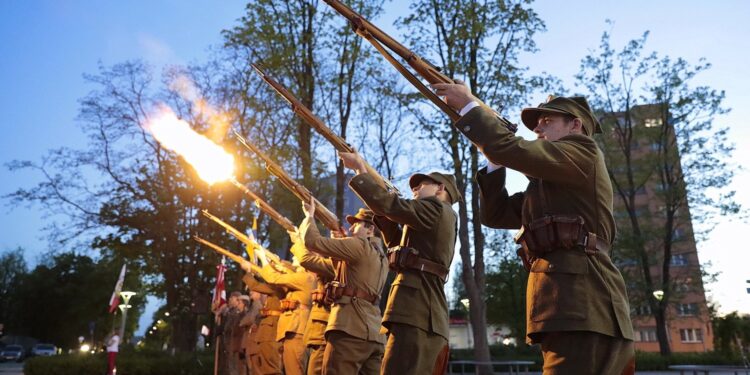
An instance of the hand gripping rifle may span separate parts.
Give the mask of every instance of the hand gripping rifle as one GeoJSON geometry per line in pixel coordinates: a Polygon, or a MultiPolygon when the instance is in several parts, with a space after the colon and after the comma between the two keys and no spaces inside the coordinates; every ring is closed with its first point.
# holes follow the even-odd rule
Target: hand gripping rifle
{"type": "MultiPolygon", "coordinates": [[[[287,262],[282,261],[278,255],[266,249],[253,238],[250,237],[213,215],[206,210],[202,210],[203,215],[221,226],[236,238],[252,249],[254,249],[254,253],[259,253],[262,260],[265,260],[264,265],[270,261],[287,268],[292,268],[287,262]]],[[[252,254],[249,253],[252,259],[252,254]]]]}
{"type": "MultiPolygon", "coordinates": [[[[458,121],[461,117],[458,112],[449,106],[429,88],[424,84],[402,64],[398,61],[387,51],[386,47],[402,58],[421,76],[431,84],[440,83],[456,83],[452,79],[445,75],[436,67],[392,38],[339,0],[323,0],[340,14],[349,20],[355,32],[373,45],[386,60],[427,98],[431,101],[450,117],[453,122],[458,121]]],[[[501,116],[480,100],[480,105],[493,111],[509,130],[516,132],[517,126],[501,116]]]]}
{"type": "MultiPolygon", "coordinates": [[[[335,134],[322,120],[312,113],[312,111],[303,104],[282,85],[273,78],[265,73],[259,64],[250,64],[263,80],[291,105],[293,112],[300,117],[334,146],[337,151],[349,153],[354,152],[354,148],[349,145],[346,140],[335,134]]],[[[389,191],[398,192],[398,189],[389,181],[384,178],[368,163],[364,161],[366,171],[376,179],[377,184],[389,191]]]]}
{"type": "MultiPolygon", "coordinates": [[[[302,185],[293,179],[277,164],[255,146],[245,140],[236,130],[234,133],[237,138],[243,145],[261,158],[266,163],[266,168],[271,174],[275,175],[284,186],[304,202],[309,202],[313,197],[311,192],[302,185]]],[[[346,234],[346,230],[341,225],[337,217],[332,213],[321,203],[316,199],[313,200],[316,207],[315,212],[315,217],[319,219],[329,230],[346,234]]]]}

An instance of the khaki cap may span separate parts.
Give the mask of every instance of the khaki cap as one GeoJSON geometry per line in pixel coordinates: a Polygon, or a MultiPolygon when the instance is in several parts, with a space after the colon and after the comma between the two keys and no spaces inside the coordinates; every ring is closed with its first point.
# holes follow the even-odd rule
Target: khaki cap
{"type": "Polygon", "coordinates": [[[587,101],[583,96],[563,97],[556,97],[549,95],[547,102],[541,104],[537,107],[532,107],[523,109],[521,115],[522,121],[526,127],[533,131],[537,125],[539,117],[544,114],[549,114],[568,115],[578,118],[582,121],[585,134],[590,136],[596,133],[602,133],[601,126],[599,122],[593,114],[587,101]]]}
{"type": "Polygon", "coordinates": [[[461,196],[458,191],[454,176],[449,174],[445,174],[438,172],[432,172],[428,174],[422,174],[420,173],[412,175],[409,179],[409,185],[412,189],[420,184],[425,179],[429,179],[439,184],[443,184],[451,199],[451,204],[461,200],[461,196]]]}
{"type": "Polygon", "coordinates": [[[345,219],[351,226],[356,222],[365,222],[374,225],[374,214],[370,209],[360,208],[355,215],[347,215],[345,219]]]}

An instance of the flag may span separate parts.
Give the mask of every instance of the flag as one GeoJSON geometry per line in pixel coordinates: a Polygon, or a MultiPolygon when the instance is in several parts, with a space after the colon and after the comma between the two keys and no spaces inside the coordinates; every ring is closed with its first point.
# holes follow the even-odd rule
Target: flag
{"type": "Polygon", "coordinates": [[[117,308],[120,303],[120,294],[124,282],[124,278],[126,270],[126,266],[127,265],[123,264],[121,271],[114,290],[112,295],[109,301],[109,313],[113,313],[117,308]]]}
{"type": "Polygon", "coordinates": [[[217,267],[217,271],[216,284],[213,292],[212,305],[212,310],[215,314],[220,307],[226,303],[226,295],[224,279],[224,274],[226,269],[225,262],[225,258],[226,257],[222,256],[222,261],[217,267]]]}

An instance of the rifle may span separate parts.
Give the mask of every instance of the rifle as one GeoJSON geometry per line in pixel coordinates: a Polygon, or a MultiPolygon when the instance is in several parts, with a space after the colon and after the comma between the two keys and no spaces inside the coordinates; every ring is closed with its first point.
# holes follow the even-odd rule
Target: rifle
{"type": "Polygon", "coordinates": [[[231,252],[196,235],[194,235],[193,238],[200,243],[207,246],[213,250],[218,253],[226,256],[236,262],[241,264],[245,262],[250,263],[252,272],[259,274],[261,268],[257,265],[242,258],[242,257],[231,252]]]}
{"type": "Polygon", "coordinates": [[[255,146],[249,143],[235,130],[234,135],[243,145],[261,158],[266,163],[266,168],[271,174],[275,175],[284,186],[304,202],[309,202],[313,200],[316,207],[315,211],[315,215],[329,230],[343,233],[347,232],[341,225],[337,217],[332,213],[321,203],[316,199],[314,199],[312,193],[302,185],[293,179],[277,164],[255,146]]]}
{"type": "Polygon", "coordinates": [[[256,194],[244,185],[239,182],[233,177],[230,180],[233,184],[251,198],[259,209],[270,216],[274,221],[283,227],[286,231],[296,231],[297,228],[289,219],[282,215],[256,194]]]}
{"type": "MultiPolygon", "coordinates": [[[[319,118],[308,108],[294,96],[282,85],[262,70],[259,64],[250,64],[264,81],[270,86],[291,105],[293,112],[300,117],[310,126],[314,129],[333,145],[336,150],[340,152],[352,153],[355,150],[343,138],[337,135],[319,118]]],[[[398,192],[398,189],[389,181],[383,177],[368,163],[364,161],[366,171],[376,179],[378,185],[390,191],[398,192]]]]}
{"type": "MultiPolygon", "coordinates": [[[[387,51],[386,47],[402,58],[421,76],[431,84],[440,83],[456,83],[452,79],[440,72],[439,68],[430,63],[392,38],[339,0],[323,0],[340,14],[349,20],[355,32],[373,45],[396,69],[400,73],[426,97],[447,114],[454,123],[460,119],[459,113],[448,105],[387,51]]],[[[508,129],[513,132],[517,132],[517,126],[501,116],[484,103],[479,101],[480,105],[493,111],[508,129]]]]}
{"type": "MultiPolygon", "coordinates": [[[[253,238],[249,237],[240,231],[210,213],[205,209],[201,211],[203,215],[220,225],[236,238],[251,248],[260,253],[267,263],[270,260],[289,269],[291,269],[290,265],[280,259],[280,257],[274,253],[266,249],[253,238]]],[[[252,257],[252,256],[248,251],[248,255],[252,257]]]]}

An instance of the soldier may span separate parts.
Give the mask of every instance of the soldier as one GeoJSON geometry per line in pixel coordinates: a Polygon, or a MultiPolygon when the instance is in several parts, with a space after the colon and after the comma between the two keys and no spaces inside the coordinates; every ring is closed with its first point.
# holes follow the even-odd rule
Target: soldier
{"type": "Polygon", "coordinates": [[[551,97],[537,108],[525,108],[521,114],[522,122],[537,135],[538,139],[531,142],[513,135],[493,112],[481,107],[464,84],[439,84],[432,87],[463,115],[456,124],[457,128],[478,147],[491,163],[489,167],[480,171],[477,177],[481,192],[481,212],[483,224],[496,228],[522,228],[516,241],[523,246],[519,253],[531,272],[527,290],[527,342],[542,344],[545,374],[617,374],[634,372],[634,354],[633,335],[625,286],[622,276],[609,257],[610,250],[616,231],[613,215],[613,192],[602,153],[592,138],[593,134],[602,132],[600,126],[584,97],[551,97]],[[526,191],[509,196],[505,186],[505,167],[519,171],[529,177],[530,182],[526,191]]]}
{"type": "MultiPolygon", "coordinates": [[[[262,268],[260,276],[270,284],[285,288],[287,292],[285,299],[281,301],[282,314],[279,319],[276,339],[282,343],[282,358],[285,375],[303,375],[306,371],[307,359],[307,353],[303,338],[310,312],[311,300],[311,294],[315,287],[315,276],[301,267],[296,267],[296,272],[284,273],[276,270],[269,265],[262,268]]],[[[294,246],[303,246],[299,244],[294,246]]]]}
{"type": "Polygon", "coordinates": [[[240,326],[243,330],[242,348],[242,352],[244,355],[244,361],[247,375],[248,374],[252,373],[252,363],[251,358],[254,353],[256,355],[260,352],[256,338],[258,329],[258,322],[263,299],[261,294],[257,292],[251,291],[250,296],[251,301],[250,306],[247,312],[240,322],[240,326]]]}
{"type": "Polygon", "coordinates": [[[331,259],[312,255],[306,251],[299,237],[299,233],[289,232],[290,236],[294,244],[299,244],[291,248],[296,259],[299,259],[300,265],[309,271],[315,273],[316,277],[316,288],[311,294],[312,305],[310,317],[305,330],[304,341],[306,347],[310,350],[307,368],[307,375],[318,375],[322,374],[323,357],[326,346],[325,332],[327,327],[331,309],[331,305],[324,300],[325,286],[328,282],[332,281],[334,277],[334,267],[331,259]]]}
{"type": "MultiPolygon", "coordinates": [[[[351,226],[351,238],[325,238],[320,235],[314,219],[315,207],[313,203],[304,205],[305,219],[299,227],[306,249],[331,258],[337,262],[335,279],[326,289],[326,300],[332,301],[331,317],[326,330],[327,344],[323,361],[323,374],[329,375],[342,374],[379,374],[384,349],[385,337],[380,331],[381,319],[379,304],[380,295],[388,273],[388,265],[381,239],[377,236],[372,211],[361,208],[355,216],[347,216],[346,220],[351,226]]],[[[303,257],[316,257],[307,250],[303,257]]]]}
{"type": "Polygon", "coordinates": [[[409,180],[414,199],[403,199],[377,184],[375,179],[368,173],[360,154],[354,153],[338,153],[345,166],[356,171],[357,175],[348,182],[351,188],[375,214],[375,221],[382,233],[387,246],[396,247],[388,252],[389,264],[397,273],[389,295],[383,320],[383,325],[388,335],[382,367],[383,374],[430,374],[434,372],[444,373],[447,366],[449,329],[447,300],[443,289],[453,256],[457,229],[457,216],[450,205],[461,199],[453,176],[436,172],[412,175],[409,180]]]}
{"type": "Polygon", "coordinates": [[[249,355],[253,374],[262,375],[282,375],[281,345],[276,339],[278,323],[281,313],[281,298],[285,296],[286,292],[283,288],[279,288],[257,280],[249,270],[251,268],[243,263],[242,268],[249,272],[243,277],[243,281],[248,287],[251,290],[265,295],[265,301],[262,308],[259,313],[259,320],[255,340],[257,344],[257,350],[250,350],[249,355]]]}

